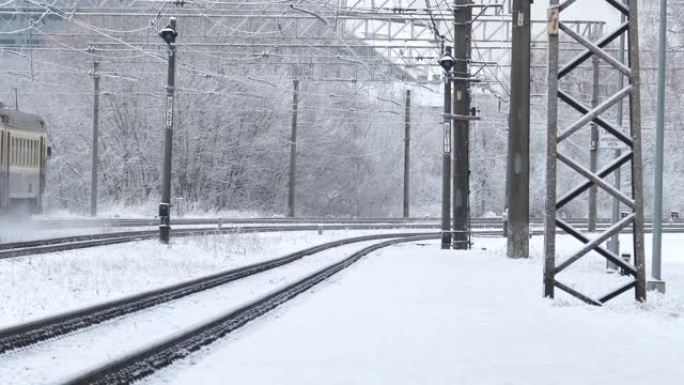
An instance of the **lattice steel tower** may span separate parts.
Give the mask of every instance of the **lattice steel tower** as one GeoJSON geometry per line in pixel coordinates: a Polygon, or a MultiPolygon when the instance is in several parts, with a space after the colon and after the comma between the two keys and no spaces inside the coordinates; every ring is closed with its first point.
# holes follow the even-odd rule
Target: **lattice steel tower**
{"type": "Polygon", "coordinates": [[[549,35],[548,63],[548,109],[547,174],[544,291],[546,297],[553,297],[555,287],[588,303],[598,306],[634,288],[636,300],[644,302],[646,298],[644,240],[643,229],[644,223],[641,134],[638,20],[637,1],[604,0],[625,16],[625,21],[616,29],[596,41],[592,41],[578,34],[563,23],[561,19],[562,12],[573,4],[576,0],[550,0],[548,31],[549,35]],[[628,211],[627,215],[592,239],[577,228],[558,217],[558,211],[592,187],[596,186],[621,202],[628,211]],[[628,84],[592,109],[559,88],[561,80],[593,57],[597,57],[628,80],[628,84]],[[632,278],[628,281],[600,298],[593,298],[558,280],[557,275],[586,255],[592,250],[617,265],[632,278]],[[561,151],[561,144],[591,122],[595,123],[627,146],[628,150],[595,173],[561,151]],[[631,225],[633,241],[633,264],[625,262],[617,255],[602,246],[610,237],[631,225]],[[583,177],[585,181],[558,198],[557,189],[558,174],[557,167],[558,160],[583,177]],[[558,264],[556,248],[556,231],[558,227],[584,244],[579,250],[558,264]],[[629,97],[629,134],[624,134],[622,130],[601,117],[612,107],[629,97]],[[560,68],[559,64],[559,37],[560,31],[574,41],[587,49],[560,68]],[[605,178],[624,165],[629,165],[631,170],[631,191],[625,193],[608,183],[605,178]],[[628,34],[628,65],[611,56],[606,47],[624,34],[628,34]],[[583,116],[568,127],[558,127],[558,99],[583,116]]]}

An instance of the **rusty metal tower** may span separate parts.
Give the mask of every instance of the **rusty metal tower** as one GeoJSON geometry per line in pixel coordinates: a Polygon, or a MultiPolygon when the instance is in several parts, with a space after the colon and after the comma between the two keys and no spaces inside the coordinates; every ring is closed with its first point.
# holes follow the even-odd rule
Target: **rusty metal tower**
{"type": "Polygon", "coordinates": [[[643,233],[644,221],[641,134],[638,20],[637,0],[604,0],[625,16],[624,21],[613,31],[595,41],[585,38],[566,26],[562,20],[563,11],[574,4],[576,0],[550,0],[548,27],[549,40],[548,53],[548,104],[547,177],[544,288],[545,296],[553,298],[555,288],[559,289],[590,304],[599,306],[623,293],[634,289],[636,301],[646,301],[644,237],[643,233]],[[627,215],[593,238],[560,218],[557,214],[559,210],[591,188],[596,186],[621,202],[628,211],[627,215]],[[587,106],[560,88],[561,80],[595,56],[629,81],[627,85],[593,107],[587,106]],[[591,252],[595,252],[617,265],[631,277],[629,281],[598,298],[594,298],[558,280],[558,274],[591,252]],[[587,126],[591,121],[628,146],[622,155],[595,172],[584,166],[561,151],[566,140],[587,126]],[[612,236],[631,226],[633,241],[633,263],[624,262],[620,257],[601,245],[612,236]],[[629,99],[629,129],[627,134],[601,117],[612,107],[625,99],[629,99]],[[557,228],[564,231],[585,245],[568,257],[559,262],[556,247],[557,228]],[[562,163],[583,177],[584,182],[559,196],[557,192],[558,179],[566,176],[557,174],[557,162],[562,163]],[[562,66],[559,66],[559,32],[583,46],[585,50],[562,66]],[[604,179],[624,165],[629,165],[631,170],[631,191],[626,193],[613,186],[604,179]],[[628,63],[623,63],[608,52],[607,47],[624,33],[628,36],[628,63]],[[568,126],[558,127],[558,99],[579,113],[581,118],[568,126]]]}

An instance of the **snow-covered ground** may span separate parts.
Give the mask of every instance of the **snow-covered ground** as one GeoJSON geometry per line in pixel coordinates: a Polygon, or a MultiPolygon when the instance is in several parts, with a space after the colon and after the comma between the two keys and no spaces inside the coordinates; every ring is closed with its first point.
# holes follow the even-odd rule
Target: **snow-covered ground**
{"type": "Polygon", "coordinates": [[[47,384],[65,381],[85,369],[99,366],[122,355],[154,342],[168,337],[194,325],[205,322],[241,305],[249,299],[262,296],[286,283],[303,277],[340,260],[352,253],[376,242],[372,241],[333,249],[304,258],[291,264],[155,307],[122,317],[49,341],[0,355],[0,377],[2,385],[21,384],[47,384]]]}
{"type": "MultiPolygon", "coordinates": [[[[132,230],[136,230],[129,228],[122,228],[101,226],[97,226],[85,228],[60,228],[48,229],[42,228],[29,221],[21,221],[9,222],[5,220],[0,220],[0,243],[7,243],[47,239],[81,235],[100,234],[132,230]]],[[[140,228],[140,230],[149,230],[154,228],[140,228]]]]}
{"type": "MultiPolygon", "coordinates": [[[[581,304],[560,293],[555,301],[542,299],[542,238],[533,239],[533,258],[529,260],[508,260],[505,256],[503,239],[479,239],[473,252],[440,251],[435,243],[403,245],[374,253],[311,292],[297,298],[271,314],[233,334],[219,343],[148,379],[145,384],[221,384],[227,381],[254,384],[508,384],[512,385],[585,384],[679,384],[684,376],[684,271],[684,236],[665,235],[665,270],[669,293],[665,296],[650,293],[649,304],[635,304],[628,295],[607,307],[597,308],[581,304]]],[[[568,280],[591,278],[591,267],[602,268],[597,263],[587,262],[568,274],[568,280]]],[[[565,252],[570,252],[572,243],[565,239],[560,242],[565,252]]],[[[616,285],[620,278],[596,272],[616,285]]]]}
{"type": "MultiPolygon", "coordinates": [[[[16,324],[135,293],[160,287],[244,265],[275,258],[312,246],[338,239],[368,234],[376,234],[378,231],[325,231],[320,235],[316,232],[304,232],[227,234],[172,239],[172,247],[165,246],[154,240],[91,248],[10,259],[0,261],[0,327],[16,324]]],[[[388,230],[384,233],[398,233],[402,230],[388,230]]]]}
{"type": "MultiPolygon", "coordinates": [[[[588,306],[559,292],[556,301],[542,299],[542,237],[532,238],[531,260],[507,260],[504,238],[478,238],[471,252],[443,251],[433,242],[420,242],[387,248],[369,255],[345,271],[217,343],[143,381],[147,384],[220,384],[229,380],[252,384],[523,384],[676,384],[684,375],[684,284],[684,235],[664,235],[664,272],[669,291],[666,296],[650,293],[648,304],[636,304],[628,293],[602,309],[588,306]]],[[[328,232],[323,233],[245,234],[176,239],[171,249],[152,241],[67,252],[0,262],[0,318],[5,325],[62,311],[285,254],[334,239],[359,235],[369,232],[328,232]]],[[[368,243],[341,248],[288,266],[105,323],[68,336],[0,356],[0,374],[3,384],[53,382],[77,373],[236,307],[362,248],[368,243]]],[[[560,275],[565,281],[596,296],[625,280],[621,276],[604,274],[605,261],[592,256],[560,275]]],[[[566,257],[580,244],[561,236],[558,247],[566,257]]]]}

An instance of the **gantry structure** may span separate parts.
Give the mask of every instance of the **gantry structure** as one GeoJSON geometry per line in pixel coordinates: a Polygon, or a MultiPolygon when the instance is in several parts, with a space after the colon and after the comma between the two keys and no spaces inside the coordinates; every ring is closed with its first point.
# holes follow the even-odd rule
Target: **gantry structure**
{"type": "MultiPolygon", "coordinates": [[[[3,3],[0,9],[0,44],[5,47],[23,47],[57,41],[65,48],[69,47],[85,50],[88,46],[123,45],[131,49],[160,50],[161,43],[152,37],[170,15],[185,21],[180,24],[184,40],[178,46],[211,51],[221,51],[223,58],[237,58],[244,64],[299,65],[301,73],[313,78],[317,70],[304,70],[305,66],[337,66],[340,80],[360,78],[359,72],[366,72],[371,79],[389,81],[404,80],[439,84],[440,71],[436,61],[444,44],[453,44],[454,16],[450,1],[410,0],[398,2],[390,0],[334,0],[281,2],[238,0],[170,0],[15,0],[3,3]],[[250,55],[254,60],[243,60],[250,55]],[[305,57],[313,58],[303,63],[305,57]]],[[[504,68],[510,64],[511,28],[510,0],[475,0],[483,5],[472,20],[473,73],[491,81],[506,85],[504,68]],[[483,71],[483,67],[498,68],[498,72],[483,71]]],[[[566,26],[582,37],[601,35],[606,25],[601,21],[567,21],[566,26]]],[[[545,21],[532,21],[532,42],[537,47],[546,45],[545,21]]],[[[336,80],[327,74],[325,79],[336,80]]]]}

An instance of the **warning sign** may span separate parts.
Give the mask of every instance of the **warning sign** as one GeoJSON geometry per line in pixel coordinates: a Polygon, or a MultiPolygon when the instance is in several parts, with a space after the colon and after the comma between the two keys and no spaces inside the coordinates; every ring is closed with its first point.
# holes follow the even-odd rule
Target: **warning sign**
{"type": "MultiPolygon", "coordinates": [[[[599,148],[604,149],[611,149],[616,150],[627,149],[627,145],[604,129],[601,129],[599,136],[599,148]]],[[[626,129],[622,128],[622,132],[627,135],[626,129]]]]}

